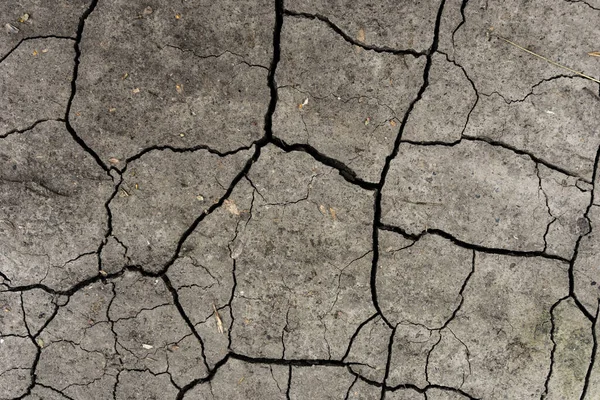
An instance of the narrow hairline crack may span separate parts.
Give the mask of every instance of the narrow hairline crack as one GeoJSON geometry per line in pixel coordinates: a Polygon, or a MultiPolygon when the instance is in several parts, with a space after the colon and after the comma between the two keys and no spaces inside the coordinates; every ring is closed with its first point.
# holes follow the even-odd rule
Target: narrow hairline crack
{"type": "Polygon", "coordinates": [[[241,59],[241,62],[249,67],[255,67],[263,69],[269,71],[268,67],[258,64],[254,64],[249,62],[245,60],[243,56],[232,51],[226,50],[218,54],[212,54],[202,55],[198,54],[192,49],[188,49],[184,48],[174,45],[169,44],[165,44],[164,46],[157,45],[160,50],[162,50],[165,48],[170,48],[178,50],[185,53],[191,53],[193,57],[201,59],[208,59],[213,58],[217,59],[223,56],[228,54],[241,59]]]}
{"type": "Polygon", "coordinates": [[[549,162],[539,157],[528,151],[517,148],[499,140],[495,140],[485,137],[467,135],[463,134],[461,138],[452,142],[436,141],[419,141],[404,139],[400,142],[412,145],[425,147],[427,146],[454,147],[464,142],[482,142],[494,147],[499,147],[517,154],[529,157],[534,163],[543,165],[552,170],[560,173],[580,180],[589,184],[592,183],[591,179],[581,176],[574,172],[549,162]]]}
{"type": "Polygon", "coordinates": [[[544,390],[540,396],[540,400],[544,400],[548,394],[549,388],[549,384],[553,371],[554,363],[555,359],[555,355],[557,344],[555,340],[555,335],[556,325],[554,311],[561,303],[569,298],[569,294],[556,302],[551,306],[550,311],[550,320],[551,324],[550,337],[552,344],[550,355],[550,363],[547,376],[546,377],[544,385],[544,390]]]}
{"type": "Polygon", "coordinates": [[[585,400],[587,392],[589,388],[592,372],[595,368],[596,361],[596,357],[598,350],[598,334],[597,330],[598,322],[600,315],[600,299],[598,299],[596,310],[596,315],[592,321],[592,338],[593,342],[589,365],[586,374],[584,381],[584,386],[581,393],[580,400],[585,400]]]}
{"type": "Polygon", "coordinates": [[[0,64],[7,58],[25,42],[33,40],[44,39],[50,39],[71,40],[76,41],[77,39],[76,37],[56,35],[37,35],[23,38],[5,54],[0,58],[0,64]]]}
{"type": "Polygon", "coordinates": [[[37,125],[42,124],[46,122],[60,122],[64,123],[67,121],[63,118],[51,118],[47,119],[44,119],[38,120],[26,127],[21,129],[17,128],[11,130],[3,134],[0,134],[0,139],[3,139],[13,134],[19,134],[27,132],[33,130],[37,125]]]}
{"type": "Polygon", "coordinates": [[[593,6],[586,1],[582,0],[564,0],[567,2],[571,4],[583,4],[588,7],[594,10],[599,11],[600,11],[600,8],[593,6]]]}

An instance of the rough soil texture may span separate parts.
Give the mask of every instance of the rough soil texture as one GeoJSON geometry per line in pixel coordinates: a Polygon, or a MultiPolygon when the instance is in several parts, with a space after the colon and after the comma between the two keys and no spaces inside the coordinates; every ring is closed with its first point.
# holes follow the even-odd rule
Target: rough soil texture
{"type": "Polygon", "coordinates": [[[598,83],[529,54],[510,42],[596,78],[600,73],[598,34],[600,1],[546,0],[326,1],[322,0],[250,1],[5,0],[0,3],[0,292],[0,400],[295,399],[484,400],[600,400],[600,200],[597,191],[600,150],[600,89],[598,83]]]}

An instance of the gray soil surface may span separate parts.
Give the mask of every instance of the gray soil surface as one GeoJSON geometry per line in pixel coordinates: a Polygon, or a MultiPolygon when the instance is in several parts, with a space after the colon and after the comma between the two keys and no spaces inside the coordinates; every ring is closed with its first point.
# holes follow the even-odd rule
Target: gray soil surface
{"type": "Polygon", "coordinates": [[[420,1],[312,0],[180,0],[4,0],[0,2],[0,392],[0,400],[322,399],[455,400],[600,400],[600,201],[596,192],[600,154],[600,60],[600,0],[424,0],[420,1]]]}

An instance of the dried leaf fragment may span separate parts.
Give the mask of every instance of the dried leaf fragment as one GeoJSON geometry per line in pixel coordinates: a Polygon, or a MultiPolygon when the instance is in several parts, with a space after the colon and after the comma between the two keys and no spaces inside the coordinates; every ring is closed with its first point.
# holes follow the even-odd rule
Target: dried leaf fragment
{"type": "Polygon", "coordinates": [[[23,23],[29,20],[29,15],[30,14],[26,13],[22,15],[18,20],[19,23],[23,23]]]}
{"type": "Polygon", "coordinates": [[[227,199],[228,200],[225,200],[223,204],[224,204],[226,210],[232,214],[238,216],[240,215],[240,212],[236,204],[231,200],[227,199]]]}
{"type": "MultiPolygon", "coordinates": [[[[363,28],[360,28],[356,37],[356,40],[359,42],[364,43],[365,41],[365,32],[363,28]]],[[[356,53],[360,53],[363,49],[359,46],[355,46],[355,51],[356,53]]]]}
{"type": "Polygon", "coordinates": [[[153,11],[152,7],[148,6],[143,10],[143,15],[149,15],[153,13],[153,11]]]}
{"type": "Polygon", "coordinates": [[[390,124],[393,128],[394,127],[398,124],[394,121],[396,120],[390,120],[390,124]]]}
{"type": "Polygon", "coordinates": [[[333,220],[336,220],[337,218],[335,209],[334,209],[330,207],[329,210],[330,213],[333,220]]]}
{"type": "Polygon", "coordinates": [[[591,52],[586,53],[590,56],[596,57],[600,57],[600,51],[594,51],[592,52],[591,52]]]}
{"type": "Polygon", "coordinates": [[[365,42],[365,32],[363,28],[360,28],[357,35],[356,39],[361,42],[365,42]]]}
{"type": "Polygon", "coordinates": [[[34,49],[34,51],[32,53],[33,56],[37,56],[39,54],[37,50],[34,49]]]}
{"type": "Polygon", "coordinates": [[[135,94],[140,92],[140,89],[138,88],[135,88],[131,91],[135,94]]]}
{"type": "Polygon", "coordinates": [[[176,84],[176,89],[177,93],[181,94],[183,91],[183,85],[181,84],[176,84]]]}
{"type": "Polygon", "coordinates": [[[175,13],[175,17],[177,20],[181,19],[181,16],[183,16],[179,13],[177,13],[176,15],[175,13]]]}
{"type": "Polygon", "coordinates": [[[304,103],[299,104],[298,107],[300,110],[304,109],[302,108],[308,104],[308,100],[310,99],[306,98],[303,102],[304,103]]]}
{"type": "Polygon", "coordinates": [[[213,310],[214,310],[217,327],[218,332],[222,334],[224,333],[224,331],[222,321],[214,303],[213,304],[213,310]]]}

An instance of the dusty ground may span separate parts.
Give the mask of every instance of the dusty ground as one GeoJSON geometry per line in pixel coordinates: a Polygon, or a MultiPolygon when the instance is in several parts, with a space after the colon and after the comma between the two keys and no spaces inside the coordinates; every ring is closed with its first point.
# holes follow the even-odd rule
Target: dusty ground
{"type": "Polygon", "coordinates": [[[598,296],[600,284],[600,201],[595,198],[600,141],[599,85],[515,47],[501,37],[590,76],[600,75],[600,58],[587,54],[599,50],[600,1],[522,0],[321,1],[95,0],[5,0],[0,3],[0,201],[0,399],[391,399],[395,400],[530,399],[600,399],[598,296]]]}

